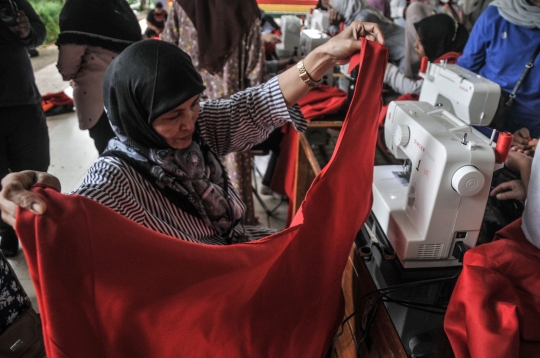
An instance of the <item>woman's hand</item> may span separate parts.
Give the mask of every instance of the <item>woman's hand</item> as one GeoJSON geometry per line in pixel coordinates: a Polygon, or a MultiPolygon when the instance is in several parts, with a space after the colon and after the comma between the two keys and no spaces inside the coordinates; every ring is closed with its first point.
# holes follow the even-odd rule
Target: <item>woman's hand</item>
{"type": "Polygon", "coordinates": [[[521,180],[511,180],[513,181],[504,182],[497,186],[491,191],[490,196],[495,196],[499,200],[507,200],[514,199],[519,201],[524,202],[527,196],[525,188],[521,180]]]}
{"type": "Polygon", "coordinates": [[[382,45],[384,45],[384,37],[378,24],[365,22],[355,21],[342,32],[337,35],[321,46],[325,49],[327,53],[332,59],[335,64],[342,65],[348,63],[352,55],[360,50],[360,44],[358,40],[360,37],[364,37],[368,40],[379,42],[382,45]]]}
{"type": "Polygon", "coordinates": [[[339,24],[345,20],[343,16],[338,12],[332,8],[330,8],[328,9],[329,19],[329,24],[332,26],[339,26],[339,24]]]}
{"type": "MultiPolygon", "coordinates": [[[[361,37],[384,44],[384,37],[378,24],[355,21],[342,32],[328,41],[324,44],[317,47],[304,58],[304,66],[308,76],[315,81],[319,80],[331,69],[336,65],[341,65],[349,63],[352,55],[356,53],[361,49],[361,43],[357,40],[361,37]]],[[[279,85],[286,103],[287,107],[291,107],[311,89],[299,76],[299,70],[294,66],[283,72],[278,77],[279,85]]]]}
{"type": "Polygon", "coordinates": [[[20,10],[19,9],[18,14],[16,21],[17,25],[13,27],[10,27],[10,30],[15,33],[22,39],[26,39],[30,34],[31,30],[31,26],[29,20],[25,14],[24,11],[20,10]]]}
{"type": "Polygon", "coordinates": [[[517,150],[521,151],[529,155],[532,150],[533,153],[539,140],[530,138],[530,131],[526,128],[522,128],[514,132],[514,136],[512,146],[517,148],[517,150]]]}
{"type": "Polygon", "coordinates": [[[19,206],[30,211],[35,214],[42,215],[46,210],[46,205],[43,199],[29,190],[35,183],[40,183],[49,185],[60,191],[61,187],[59,180],[55,177],[47,173],[32,171],[23,171],[21,172],[8,174],[2,181],[2,189],[0,192],[0,208],[2,220],[13,227],[15,224],[17,208],[19,206]]]}
{"type": "Polygon", "coordinates": [[[528,156],[524,153],[514,150],[510,150],[508,156],[504,166],[513,171],[521,174],[525,170],[530,169],[532,165],[532,158],[528,156]]]}

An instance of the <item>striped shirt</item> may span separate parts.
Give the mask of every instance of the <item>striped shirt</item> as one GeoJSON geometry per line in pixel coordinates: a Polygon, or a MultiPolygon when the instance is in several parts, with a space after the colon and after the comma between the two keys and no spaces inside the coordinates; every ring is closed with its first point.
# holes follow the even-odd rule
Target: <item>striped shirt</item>
{"type": "MultiPolygon", "coordinates": [[[[72,193],[81,195],[99,202],[131,220],[160,233],[193,242],[209,244],[226,244],[226,240],[213,229],[205,225],[201,219],[182,210],[172,203],[147,180],[120,158],[112,157],[100,157],[92,166],[80,187],[72,193]]],[[[220,156],[236,151],[243,151],[266,139],[273,130],[290,121],[298,131],[305,131],[307,124],[297,105],[287,109],[276,76],[265,84],[237,93],[227,100],[201,102],[201,108],[197,123],[198,128],[206,143],[220,156]]],[[[234,229],[236,234],[256,239],[272,234],[275,230],[258,226],[245,226],[239,225],[234,229]]],[[[229,193],[232,200],[240,205],[244,213],[245,206],[234,187],[229,180],[229,193]]]]}

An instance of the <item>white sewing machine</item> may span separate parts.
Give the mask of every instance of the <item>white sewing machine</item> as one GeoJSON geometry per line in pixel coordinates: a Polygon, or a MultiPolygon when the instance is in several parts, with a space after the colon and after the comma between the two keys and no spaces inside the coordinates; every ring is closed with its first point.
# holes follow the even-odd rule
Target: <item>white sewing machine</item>
{"type": "Polygon", "coordinates": [[[429,64],[419,101],[406,101],[390,102],[386,118],[384,132],[387,149],[397,158],[408,160],[404,166],[375,166],[374,171],[373,193],[374,199],[372,210],[404,268],[412,268],[460,265],[464,251],[476,245],[484,214],[493,172],[503,166],[500,162],[496,164],[494,150],[487,138],[469,125],[488,125],[492,119],[497,107],[500,90],[498,85],[456,65],[441,65],[429,64]]]}
{"type": "MultiPolygon", "coordinates": [[[[313,29],[304,29],[300,34],[300,41],[301,53],[305,56],[311,52],[312,50],[328,41],[330,38],[330,36],[323,32],[319,30],[313,29]]],[[[323,77],[323,83],[332,86],[333,84],[333,67],[323,77]]]]}
{"type": "Polygon", "coordinates": [[[291,56],[300,54],[300,34],[302,27],[301,21],[297,16],[291,15],[284,15],[281,17],[280,24],[282,35],[281,42],[276,44],[275,48],[276,52],[279,59],[287,58],[291,56]],[[295,49],[297,53],[295,55],[295,49]]]}

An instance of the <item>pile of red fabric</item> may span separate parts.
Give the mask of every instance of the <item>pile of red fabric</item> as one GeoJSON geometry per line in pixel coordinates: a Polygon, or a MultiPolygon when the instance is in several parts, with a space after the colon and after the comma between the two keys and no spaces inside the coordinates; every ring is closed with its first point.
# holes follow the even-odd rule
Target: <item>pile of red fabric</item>
{"type": "Polygon", "coordinates": [[[374,42],[364,40],[361,51],[356,60],[363,60],[359,73],[363,86],[358,86],[332,159],[312,184],[293,227],[261,240],[228,246],[197,244],[169,237],[144,228],[98,203],[78,195],[67,196],[42,187],[32,189],[47,200],[47,211],[42,217],[19,209],[16,230],[22,242],[39,302],[48,357],[320,357],[326,353],[344,316],[341,279],[353,241],[370,211],[372,201],[371,190],[379,98],[388,50],[374,42]],[[365,114],[360,122],[355,114],[360,110],[365,114]]]}
{"type": "Polygon", "coordinates": [[[527,240],[521,228],[522,220],[519,219],[498,232],[493,242],[478,246],[466,252],[464,257],[463,270],[454,289],[446,314],[444,326],[456,357],[500,358],[517,357],[540,357],[540,250],[527,240]]]}
{"type": "Polygon", "coordinates": [[[65,113],[72,112],[74,108],[74,103],[72,98],[68,96],[63,92],[52,93],[48,93],[42,96],[42,106],[43,110],[47,116],[51,116],[65,113]]]}

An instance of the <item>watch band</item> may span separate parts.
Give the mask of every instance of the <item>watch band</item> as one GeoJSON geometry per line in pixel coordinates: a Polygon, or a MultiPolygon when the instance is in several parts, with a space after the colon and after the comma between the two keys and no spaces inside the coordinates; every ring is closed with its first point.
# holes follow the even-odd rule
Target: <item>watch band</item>
{"type": "Polygon", "coordinates": [[[317,81],[314,80],[310,77],[305,68],[303,60],[302,60],[297,63],[297,66],[299,73],[300,78],[305,82],[308,86],[313,87],[321,83],[322,79],[317,81]]]}

